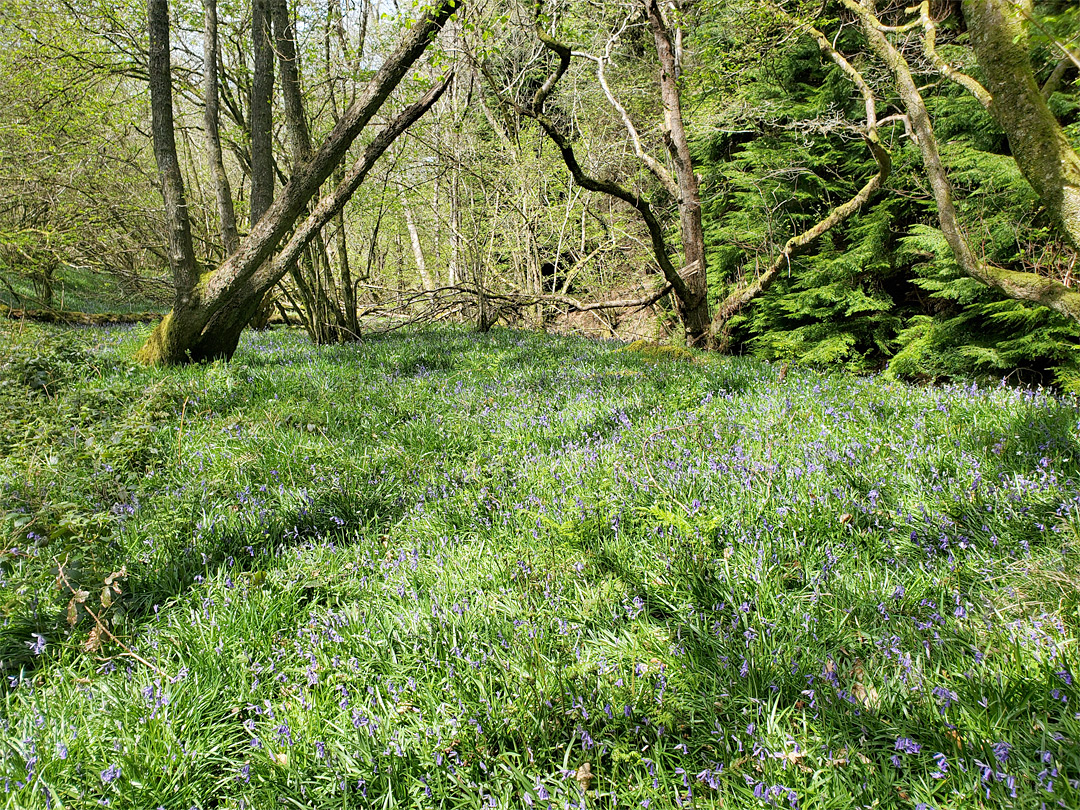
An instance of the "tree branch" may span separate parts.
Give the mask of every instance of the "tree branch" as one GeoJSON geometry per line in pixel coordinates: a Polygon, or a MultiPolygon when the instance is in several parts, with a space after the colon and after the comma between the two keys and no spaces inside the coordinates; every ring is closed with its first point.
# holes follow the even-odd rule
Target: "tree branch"
{"type": "Polygon", "coordinates": [[[974,78],[952,67],[936,50],[936,42],[937,24],[930,16],[929,0],[923,0],[918,7],[920,23],[924,29],[923,44],[923,50],[927,57],[934,66],[943,76],[964,88],[976,98],[983,107],[989,109],[992,99],[991,94],[974,78]]]}
{"type": "Polygon", "coordinates": [[[625,21],[621,29],[609,38],[603,56],[595,56],[586,52],[574,51],[573,55],[595,62],[597,79],[609,103],[619,114],[629,135],[634,152],[674,199],[679,199],[680,193],[677,183],[666,167],[643,149],[639,134],[622,104],[617,100],[607,81],[606,74],[606,64],[611,60],[611,50],[619,35],[626,26],[625,21]]]}

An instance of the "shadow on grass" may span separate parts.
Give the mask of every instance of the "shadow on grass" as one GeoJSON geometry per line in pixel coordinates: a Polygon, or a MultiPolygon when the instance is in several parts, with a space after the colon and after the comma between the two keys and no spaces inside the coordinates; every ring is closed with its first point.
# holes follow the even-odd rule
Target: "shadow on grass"
{"type": "MultiPolygon", "coordinates": [[[[89,594],[84,604],[100,616],[114,617],[119,609],[125,617],[124,627],[128,632],[154,616],[160,608],[188,592],[194,584],[225,569],[233,576],[269,568],[269,559],[297,548],[330,540],[345,545],[380,538],[405,512],[405,499],[389,490],[342,485],[282,510],[248,514],[237,513],[200,531],[193,520],[182,534],[192,539],[186,547],[161,548],[156,555],[156,564],[127,564],[128,577],[121,581],[123,593],[108,607],[102,606],[99,595],[102,585],[99,566],[72,565],[72,588],[85,590],[89,594]]],[[[0,633],[0,675],[27,677],[64,648],[54,642],[70,636],[66,599],[54,589],[8,614],[0,633]],[[38,636],[46,638],[45,654],[38,654],[32,647],[38,636]]],[[[93,629],[94,622],[84,608],[79,608],[75,639],[93,629]]]]}

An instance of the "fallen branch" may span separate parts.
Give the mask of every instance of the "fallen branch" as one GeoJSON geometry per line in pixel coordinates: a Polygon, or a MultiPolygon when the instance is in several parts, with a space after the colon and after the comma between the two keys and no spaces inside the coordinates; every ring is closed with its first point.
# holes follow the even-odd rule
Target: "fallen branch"
{"type": "MultiPolygon", "coordinates": [[[[79,600],[87,614],[94,620],[97,630],[106,636],[123,650],[124,654],[128,656],[152,670],[162,677],[168,677],[167,673],[154,664],[132,650],[112,633],[105,625],[98,615],[87,606],[84,599],[79,600]]],[[[58,559],[54,558],[57,565],[59,578],[72,594],[77,600],[80,594],[88,595],[86,591],[80,591],[73,586],[67,578],[58,559]]]]}

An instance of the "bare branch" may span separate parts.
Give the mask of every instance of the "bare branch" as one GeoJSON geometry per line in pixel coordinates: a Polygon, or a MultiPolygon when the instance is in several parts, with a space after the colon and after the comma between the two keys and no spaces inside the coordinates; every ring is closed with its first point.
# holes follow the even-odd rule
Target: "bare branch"
{"type": "Polygon", "coordinates": [[[984,108],[989,108],[992,100],[990,93],[974,78],[956,69],[943,58],[936,50],[936,43],[937,23],[931,18],[929,0],[922,0],[918,8],[919,14],[919,20],[924,30],[923,47],[924,52],[933,65],[942,75],[970,92],[984,108]]]}
{"type": "Polygon", "coordinates": [[[666,167],[643,149],[640,137],[626,110],[616,98],[607,81],[606,66],[611,61],[611,51],[619,36],[626,27],[629,20],[625,20],[617,32],[609,38],[603,55],[597,56],[581,51],[573,51],[572,55],[595,62],[597,79],[609,103],[620,115],[631,141],[635,154],[646,166],[674,199],[681,197],[677,183],[666,167]]]}

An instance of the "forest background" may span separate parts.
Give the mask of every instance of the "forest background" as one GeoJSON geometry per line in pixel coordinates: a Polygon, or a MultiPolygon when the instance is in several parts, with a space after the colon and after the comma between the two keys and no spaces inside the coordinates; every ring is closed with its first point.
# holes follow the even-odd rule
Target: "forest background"
{"type": "Polygon", "coordinates": [[[934,808],[1080,806],[1080,530],[1076,250],[1080,237],[1075,6],[1065,3],[786,4],[442,0],[428,7],[348,2],[67,3],[54,10],[0,0],[0,297],[0,403],[0,802],[6,807],[646,807],[934,808]],[[540,328],[670,342],[644,346],[540,333],[540,328]],[[146,319],[136,328],[70,329],[70,325],[146,319]]]}
{"type": "MultiPolygon", "coordinates": [[[[1077,248],[1014,160],[1007,133],[964,80],[988,83],[972,49],[967,6],[935,2],[912,9],[834,4],[808,6],[709,1],[662,7],[657,3],[452,4],[432,43],[375,121],[386,122],[435,87],[441,98],[386,149],[348,202],[314,234],[251,319],[256,326],[272,318],[302,324],[318,343],[351,339],[364,329],[452,319],[655,339],[663,335],[781,362],[888,371],[914,380],[995,375],[1076,389],[1080,354],[1074,319],[982,284],[957,259],[905,104],[858,11],[870,7],[911,71],[925,99],[963,233],[979,266],[1030,274],[1072,292],[1077,248]],[[685,299],[670,290],[681,281],[701,290],[710,333],[690,330],[685,299]],[[690,177],[699,193],[701,259],[693,257],[684,185],[690,177]],[[576,176],[560,152],[560,139],[577,160],[576,176]]],[[[67,3],[54,10],[3,0],[0,41],[0,297],[15,310],[165,311],[178,295],[151,134],[148,21],[142,4],[67,3]]],[[[360,1],[169,4],[172,112],[191,240],[201,273],[222,264],[365,87],[425,9],[360,1]]],[[[1074,3],[1001,4],[1023,26],[1020,47],[1049,109],[1074,149],[1080,129],[1075,48],[1080,19],[1074,3]]],[[[347,160],[337,165],[306,213],[343,178],[347,160]]],[[[364,134],[352,151],[372,146],[364,134]]]]}

